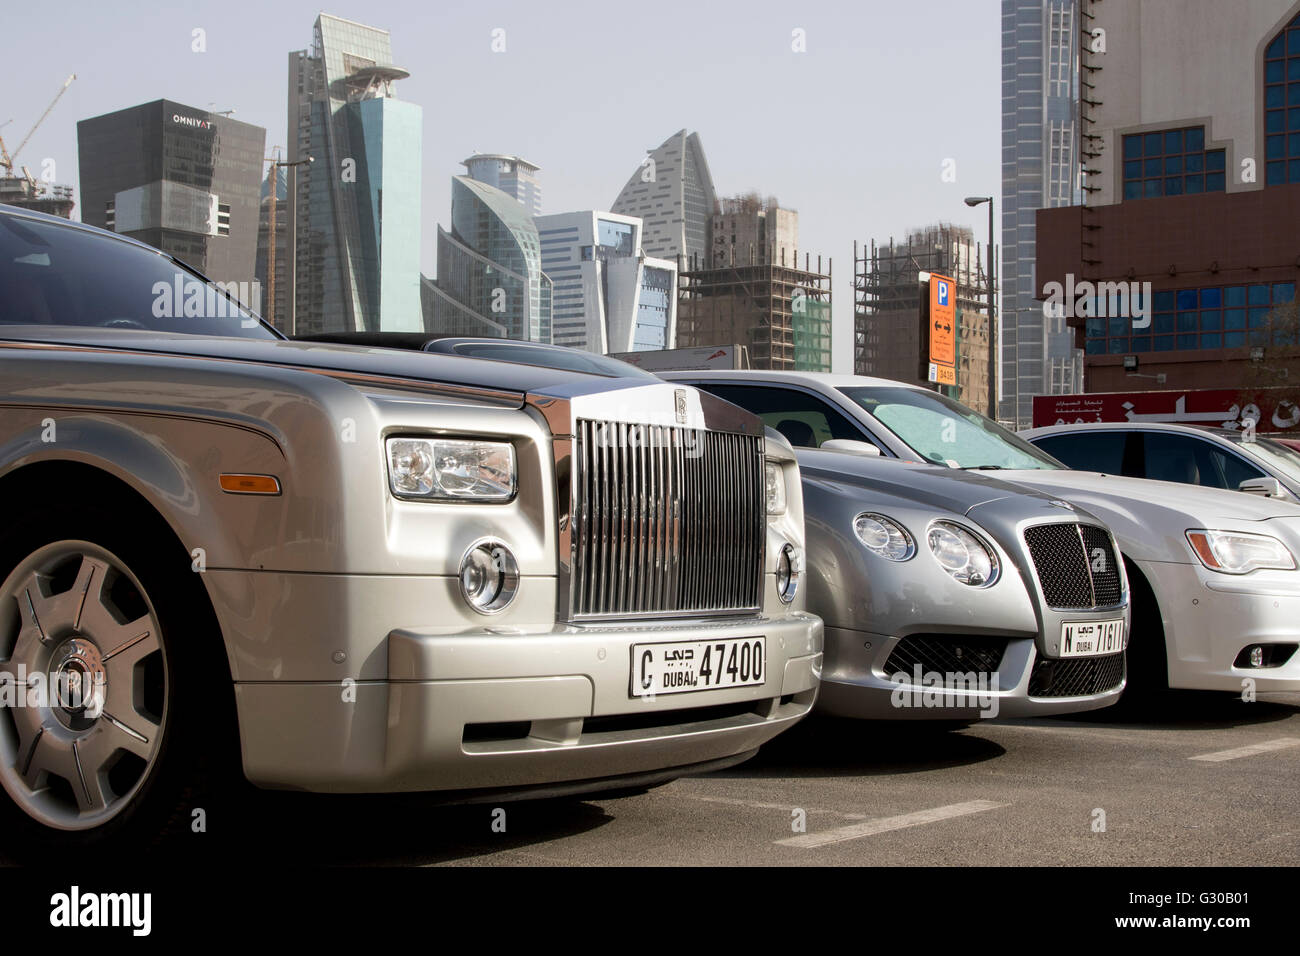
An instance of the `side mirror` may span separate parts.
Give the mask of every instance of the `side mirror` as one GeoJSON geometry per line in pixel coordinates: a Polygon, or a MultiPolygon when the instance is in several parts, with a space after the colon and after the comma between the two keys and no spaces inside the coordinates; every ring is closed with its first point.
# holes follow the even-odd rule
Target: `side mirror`
{"type": "Polygon", "coordinates": [[[1238,486],[1238,490],[1243,492],[1276,498],[1285,497],[1285,493],[1278,479],[1268,477],[1243,480],[1238,486]]]}
{"type": "Polygon", "coordinates": [[[845,452],[871,457],[878,457],[881,453],[878,447],[868,442],[849,439],[830,439],[821,444],[820,449],[825,450],[845,452]]]}

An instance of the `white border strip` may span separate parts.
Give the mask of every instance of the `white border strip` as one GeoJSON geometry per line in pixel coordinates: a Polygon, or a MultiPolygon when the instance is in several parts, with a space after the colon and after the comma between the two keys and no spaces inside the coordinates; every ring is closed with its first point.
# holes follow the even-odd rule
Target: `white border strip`
{"type": "Polygon", "coordinates": [[[1008,804],[984,800],[977,800],[930,809],[892,817],[881,818],[817,833],[811,833],[776,841],[777,845],[813,848],[874,835],[881,833],[944,820],[956,817],[1004,807],[1008,804]]]}

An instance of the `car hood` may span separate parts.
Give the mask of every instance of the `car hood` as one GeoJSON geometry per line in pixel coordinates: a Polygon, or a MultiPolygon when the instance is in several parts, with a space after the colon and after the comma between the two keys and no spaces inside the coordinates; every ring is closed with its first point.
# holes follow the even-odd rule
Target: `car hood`
{"type": "Polygon", "coordinates": [[[1300,517],[1300,505],[1237,491],[1202,487],[1202,486],[1064,469],[999,471],[1006,480],[1086,505],[1101,501],[1132,514],[1136,520],[1155,511],[1180,512],[1201,522],[1263,521],[1281,517],[1300,517]]]}
{"type": "Polygon", "coordinates": [[[29,345],[37,343],[55,347],[98,349],[256,363],[408,380],[414,383],[436,383],[524,394],[532,392],[559,397],[646,385],[644,379],[621,379],[478,358],[396,349],[274,339],[237,338],[121,329],[42,327],[33,335],[13,329],[0,332],[0,345],[7,340],[29,345]]]}
{"type": "Polygon", "coordinates": [[[846,452],[797,449],[796,454],[804,481],[812,480],[866,488],[874,492],[892,495],[938,510],[967,514],[978,506],[1007,498],[1036,499],[1045,506],[1058,496],[1041,490],[1028,488],[991,476],[985,472],[965,471],[931,464],[902,462],[896,459],[869,456],[846,452]]]}

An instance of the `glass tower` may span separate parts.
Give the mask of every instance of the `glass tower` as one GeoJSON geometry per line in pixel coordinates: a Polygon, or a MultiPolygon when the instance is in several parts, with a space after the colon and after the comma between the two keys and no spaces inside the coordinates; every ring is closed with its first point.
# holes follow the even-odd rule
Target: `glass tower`
{"type": "Polygon", "coordinates": [[[1036,210],[1080,203],[1078,107],[1078,0],[1002,0],[1002,159],[1001,367],[1002,385],[998,418],[1026,428],[1032,421],[1032,396],[1082,391],[1083,352],[1074,348],[1074,333],[1066,327],[1064,318],[1045,319],[1042,301],[1036,298],[1036,210]]]}
{"type": "Polygon", "coordinates": [[[440,333],[490,335],[551,343],[551,280],[542,272],[540,236],[527,209],[511,195],[464,176],[455,176],[452,185],[452,231],[439,229],[437,248],[437,280],[430,292],[432,309],[427,330],[440,333]]]}
{"type": "Polygon", "coordinates": [[[406,330],[421,329],[420,229],[422,113],[418,106],[393,99],[393,83],[410,75],[393,64],[389,32],[324,14],[315,21],[313,49],[289,54],[289,162],[312,161],[292,168],[295,187],[290,194],[291,245],[294,253],[290,292],[291,326],[296,332],[406,330]]]}

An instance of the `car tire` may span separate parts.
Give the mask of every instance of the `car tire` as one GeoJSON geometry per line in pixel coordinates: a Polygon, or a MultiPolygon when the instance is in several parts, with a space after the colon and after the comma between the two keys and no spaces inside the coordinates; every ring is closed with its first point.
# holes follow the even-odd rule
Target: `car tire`
{"type": "Polygon", "coordinates": [[[1130,712],[1145,711],[1157,707],[1168,695],[1168,664],[1166,640],[1161,613],[1155,596],[1147,581],[1130,563],[1125,562],[1130,584],[1132,621],[1126,662],[1127,674],[1126,686],[1117,705],[1130,712]]]}
{"type": "Polygon", "coordinates": [[[80,504],[29,508],[0,532],[0,672],[13,689],[0,708],[0,853],[28,857],[68,849],[80,854],[147,849],[179,831],[206,829],[205,793],[229,746],[231,677],[206,593],[183,548],[156,514],[115,504],[102,507],[80,504]]]}

